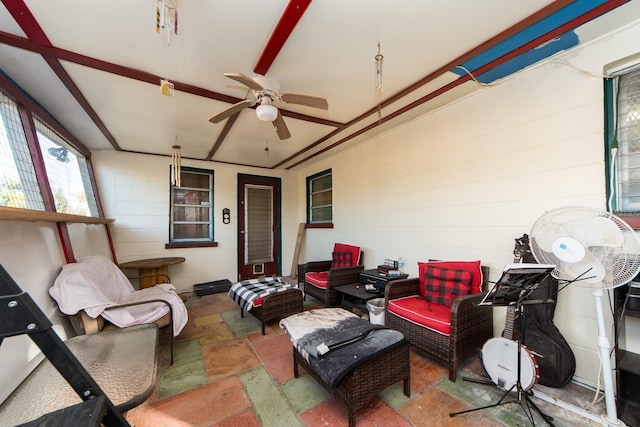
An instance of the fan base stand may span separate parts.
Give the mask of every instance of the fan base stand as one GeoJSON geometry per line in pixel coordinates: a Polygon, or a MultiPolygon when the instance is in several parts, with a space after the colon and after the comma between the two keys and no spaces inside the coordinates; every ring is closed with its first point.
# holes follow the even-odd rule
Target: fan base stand
{"type": "Polygon", "coordinates": [[[626,427],[626,425],[623,421],[618,419],[614,422],[611,421],[606,415],[607,414],[603,414],[602,417],[602,423],[603,427],[626,427]]]}
{"type": "Polygon", "coordinates": [[[554,405],[578,415],[591,420],[595,422],[599,422],[603,427],[626,427],[627,425],[621,420],[614,422],[610,421],[605,414],[598,415],[591,412],[589,412],[582,408],[550,396],[534,388],[532,390],[533,396],[541,400],[554,405]]]}

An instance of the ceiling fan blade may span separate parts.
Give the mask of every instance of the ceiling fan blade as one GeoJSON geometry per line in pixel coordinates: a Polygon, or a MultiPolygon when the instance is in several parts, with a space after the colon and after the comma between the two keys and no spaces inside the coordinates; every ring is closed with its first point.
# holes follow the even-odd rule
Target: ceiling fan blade
{"type": "Polygon", "coordinates": [[[258,91],[264,91],[264,87],[256,81],[250,77],[242,73],[225,73],[224,75],[227,77],[237,81],[248,87],[253,90],[258,91]]]}
{"type": "Polygon", "coordinates": [[[213,116],[208,120],[213,123],[218,123],[232,115],[242,110],[255,104],[255,102],[250,100],[243,100],[233,105],[213,116]]]}
{"type": "Polygon", "coordinates": [[[278,114],[276,119],[272,122],[275,129],[278,135],[280,140],[284,140],[290,138],[291,136],[290,132],[287,127],[282,115],[281,114],[279,110],[278,109],[278,114]]]}
{"type": "Polygon", "coordinates": [[[328,110],[328,103],[326,99],[318,97],[306,95],[290,93],[283,93],[280,97],[282,101],[287,103],[294,104],[302,105],[325,110],[328,110]]]}

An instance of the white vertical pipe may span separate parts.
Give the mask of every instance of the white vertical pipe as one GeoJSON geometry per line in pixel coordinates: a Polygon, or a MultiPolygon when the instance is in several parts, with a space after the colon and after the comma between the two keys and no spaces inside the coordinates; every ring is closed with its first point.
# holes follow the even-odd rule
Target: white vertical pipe
{"type": "Polygon", "coordinates": [[[606,335],[602,305],[602,301],[603,289],[593,289],[592,293],[595,299],[599,335],[598,338],[598,348],[600,353],[600,357],[603,368],[602,371],[605,394],[606,412],[607,410],[606,421],[612,426],[621,426],[625,424],[618,420],[615,399],[615,394],[613,386],[611,365],[610,356],[610,345],[606,335]]]}

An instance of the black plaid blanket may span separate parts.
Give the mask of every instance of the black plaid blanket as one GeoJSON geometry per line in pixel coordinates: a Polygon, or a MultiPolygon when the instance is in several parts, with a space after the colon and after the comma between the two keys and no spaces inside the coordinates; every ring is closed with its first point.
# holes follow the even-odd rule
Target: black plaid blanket
{"type": "Polygon", "coordinates": [[[239,305],[242,310],[247,311],[251,310],[254,306],[253,302],[257,299],[274,293],[283,291],[295,287],[292,285],[281,281],[280,278],[268,277],[263,278],[244,280],[233,285],[228,292],[229,297],[235,301],[239,305]]]}

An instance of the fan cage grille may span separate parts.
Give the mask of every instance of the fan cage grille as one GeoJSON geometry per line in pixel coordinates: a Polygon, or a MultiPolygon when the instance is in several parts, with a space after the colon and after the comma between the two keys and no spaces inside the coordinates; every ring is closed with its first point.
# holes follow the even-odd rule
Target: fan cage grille
{"type": "Polygon", "coordinates": [[[569,206],[546,212],[533,225],[530,234],[530,243],[532,254],[539,263],[557,265],[551,275],[560,280],[570,282],[577,286],[595,289],[613,288],[626,284],[637,276],[640,270],[640,241],[636,233],[626,222],[609,212],[596,208],[577,206],[569,206]],[[602,265],[591,269],[588,261],[572,264],[559,258],[549,246],[550,240],[566,237],[574,238],[579,235],[578,241],[583,245],[586,253],[585,259],[596,259],[602,265]],[[595,246],[592,240],[597,240],[603,234],[608,235],[612,234],[612,226],[619,230],[615,245],[609,242],[602,246],[595,246]]]}

